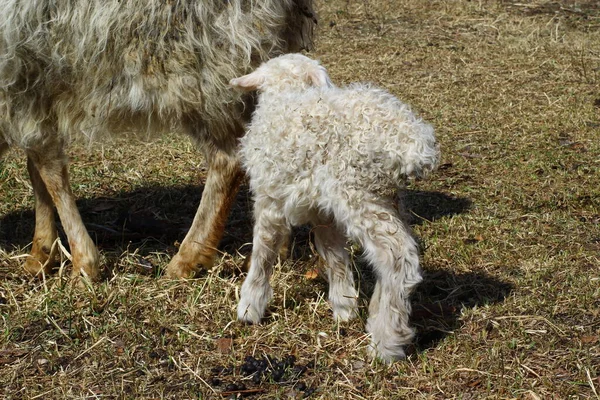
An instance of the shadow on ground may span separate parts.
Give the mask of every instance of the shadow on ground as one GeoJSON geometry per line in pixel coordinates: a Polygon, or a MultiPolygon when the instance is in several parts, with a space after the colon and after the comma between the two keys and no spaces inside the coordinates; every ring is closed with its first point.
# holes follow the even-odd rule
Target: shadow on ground
{"type": "MultiPolygon", "coordinates": [[[[156,252],[176,253],[176,242],[182,240],[192,221],[201,197],[202,189],[194,186],[176,187],[145,187],[129,192],[118,193],[111,197],[81,199],[77,203],[85,223],[100,249],[117,257],[127,248],[131,251],[138,249],[138,254],[143,255],[156,252]]],[[[471,307],[502,301],[512,289],[510,285],[484,274],[475,273],[457,274],[441,268],[428,273],[425,265],[426,278],[415,294],[415,305],[412,320],[419,330],[416,342],[418,350],[433,346],[451,331],[458,328],[461,307],[471,307]]],[[[410,225],[415,225],[467,212],[471,205],[470,200],[437,192],[406,190],[402,195],[410,225]]],[[[251,251],[252,218],[251,202],[247,187],[242,187],[231,213],[220,248],[223,252],[247,254],[251,251]]],[[[34,220],[33,210],[23,209],[0,217],[0,247],[8,250],[27,247],[33,234],[34,220]]],[[[292,258],[299,260],[312,257],[309,227],[300,227],[294,231],[292,258]]],[[[323,282],[321,287],[298,288],[297,301],[304,301],[317,291],[327,289],[323,282]]],[[[373,281],[368,267],[361,266],[364,281],[373,281]]],[[[367,294],[372,290],[367,283],[363,288],[367,294]]]]}
{"type": "MultiPolygon", "coordinates": [[[[110,197],[87,198],[78,200],[77,204],[87,228],[100,249],[113,252],[117,248],[135,248],[143,243],[143,251],[175,251],[175,243],[183,239],[191,224],[201,197],[202,189],[191,185],[179,187],[145,187],[129,192],[118,193],[110,197]]],[[[419,224],[425,220],[433,221],[467,211],[472,206],[468,199],[450,196],[443,193],[407,190],[403,196],[404,201],[408,209],[408,216],[410,224],[419,224]]],[[[230,216],[220,250],[228,252],[234,252],[242,248],[244,254],[249,253],[251,240],[252,224],[251,202],[246,185],[241,189],[230,216]]],[[[34,212],[30,209],[22,209],[0,217],[0,246],[7,249],[26,247],[32,239],[34,227],[34,212]]],[[[308,241],[308,229],[299,228],[296,233],[296,246],[301,253],[308,241]]]]}
{"type": "Polygon", "coordinates": [[[425,278],[418,288],[413,298],[413,311],[411,320],[417,329],[415,344],[418,351],[433,347],[444,338],[460,327],[460,321],[461,311],[465,308],[479,307],[504,301],[514,288],[513,284],[485,273],[477,272],[455,273],[451,271],[437,269],[432,271],[425,265],[425,278]]]}
{"type": "MultiPolygon", "coordinates": [[[[170,252],[176,251],[176,242],[183,239],[192,222],[204,188],[190,185],[178,187],[144,187],[128,192],[117,193],[110,197],[103,197],[79,199],[77,205],[88,231],[99,248],[111,252],[118,248],[135,248],[142,247],[141,252],[163,251],[170,252]]],[[[7,249],[26,247],[31,242],[34,228],[34,211],[30,209],[22,209],[0,217],[0,246],[7,249]]],[[[221,247],[226,251],[238,247],[251,240],[250,200],[246,188],[242,188],[232,211],[221,247]]],[[[58,218],[56,217],[60,233],[64,237],[58,218]]]]}

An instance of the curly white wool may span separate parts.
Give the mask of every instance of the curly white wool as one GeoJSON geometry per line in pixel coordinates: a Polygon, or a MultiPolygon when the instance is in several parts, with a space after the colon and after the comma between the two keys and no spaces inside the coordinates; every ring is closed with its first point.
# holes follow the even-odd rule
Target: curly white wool
{"type": "Polygon", "coordinates": [[[238,316],[240,320],[255,323],[259,322],[272,295],[269,278],[279,247],[292,226],[307,223],[313,224],[317,250],[328,264],[329,298],[335,318],[346,320],[357,314],[357,295],[345,245],[347,237],[361,244],[367,259],[375,268],[377,279],[376,287],[370,304],[367,330],[372,336],[371,349],[374,355],[388,362],[405,356],[403,346],[409,343],[415,333],[408,323],[411,308],[409,296],[414,287],[421,279],[417,247],[408,227],[400,218],[393,196],[403,178],[424,175],[436,167],[439,155],[433,128],[414,115],[408,107],[388,92],[368,85],[356,84],[343,88],[333,87],[324,68],[315,61],[298,54],[289,54],[269,61],[250,74],[230,81],[233,86],[247,90],[258,90],[258,105],[246,135],[241,140],[241,159],[250,179],[250,184],[255,200],[254,212],[256,221],[250,271],[242,287],[238,316]]]}

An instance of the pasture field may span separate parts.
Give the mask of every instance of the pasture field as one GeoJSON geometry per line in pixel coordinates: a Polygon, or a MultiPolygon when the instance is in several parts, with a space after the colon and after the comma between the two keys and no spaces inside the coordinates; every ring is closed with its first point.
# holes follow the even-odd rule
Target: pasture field
{"type": "Polygon", "coordinates": [[[259,326],[245,326],[235,322],[243,260],[251,249],[251,201],[244,186],[233,210],[215,267],[192,281],[162,279],[162,271],[190,224],[200,198],[205,163],[185,137],[165,136],[148,143],[116,138],[112,144],[76,145],[71,149],[71,178],[83,217],[103,254],[103,281],[88,287],[74,287],[68,281],[68,260],[56,273],[38,281],[23,275],[20,267],[33,233],[33,197],[22,152],[12,151],[0,164],[0,397],[10,399],[72,399],[91,398],[208,399],[229,398],[272,399],[600,399],[600,5],[594,0],[521,1],[511,0],[330,0],[317,2],[320,20],[314,57],[321,59],[336,84],[367,80],[389,89],[435,126],[443,154],[442,166],[425,181],[410,183],[404,196],[414,231],[421,244],[425,279],[414,296],[413,323],[419,332],[407,360],[388,366],[366,359],[364,325],[373,278],[354,247],[356,272],[361,276],[361,319],[336,325],[327,306],[327,284],[313,273],[318,263],[310,243],[310,229],[297,229],[289,259],[277,265],[272,282],[276,293],[267,319],[259,326]],[[261,380],[249,374],[250,357],[267,360],[261,380]]]}

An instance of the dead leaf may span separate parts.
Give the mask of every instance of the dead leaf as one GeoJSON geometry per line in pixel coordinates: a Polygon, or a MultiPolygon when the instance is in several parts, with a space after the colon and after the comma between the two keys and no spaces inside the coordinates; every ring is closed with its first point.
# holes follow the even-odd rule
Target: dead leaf
{"type": "Polygon", "coordinates": [[[0,350],[0,365],[7,364],[11,363],[17,359],[29,353],[27,352],[29,351],[19,350],[0,350]]]}
{"type": "Polygon", "coordinates": [[[475,244],[480,242],[484,239],[482,235],[480,234],[478,234],[476,235],[468,237],[470,238],[464,239],[464,243],[467,244],[475,244]]]}
{"type": "Polygon", "coordinates": [[[467,385],[472,388],[480,386],[482,383],[482,382],[479,378],[468,383],[467,385]]]}
{"type": "Polygon", "coordinates": [[[121,339],[116,339],[113,345],[115,350],[115,353],[118,355],[122,355],[124,352],[125,344],[123,340],[121,339]]]}
{"type": "Polygon", "coordinates": [[[587,344],[594,343],[598,342],[599,338],[600,337],[596,336],[589,335],[587,336],[582,336],[580,340],[581,340],[582,343],[587,344]]]}
{"type": "Polygon", "coordinates": [[[533,400],[541,400],[541,397],[535,393],[531,391],[528,391],[527,394],[527,398],[533,400]]]}
{"type": "Polygon", "coordinates": [[[216,340],[216,345],[219,352],[224,354],[229,353],[232,351],[233,343],[233,339],[231,338],[220,338],[216,340]]]}
{"type": "Polygon", "coordinates": [[[317,269],[315,268],[308,270],[305,274],[305,278],[311,280],[313,280],[317,278],[319,274],[317,269]]]}
{"type": "Polygon", "coordinates": [[[18,350],[16,349],[12,350],[8,349],[6,350],[0,350],[0,356],[15,357],[19,357],[28,354],[28,351],[24,350],[18,350]]]}
{"type": "Polygon", "coordinates": [[[573,143],[568,147],[579,152],[584,153],[582,152],[587,152],[587,149],[583,143],[579,142],[574,142],[576,143],[573,143]]]}

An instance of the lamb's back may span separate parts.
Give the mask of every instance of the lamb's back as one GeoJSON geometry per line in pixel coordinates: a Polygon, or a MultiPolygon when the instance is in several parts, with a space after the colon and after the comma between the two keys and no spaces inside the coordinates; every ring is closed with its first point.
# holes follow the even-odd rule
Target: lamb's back
{"type": "Polygon", "coordinates": [[[259,104],[247,134],[242,140],[242,159],[251,177],[253,186],[279,192],[281,187],[296,187],[307,196],[319,196],[325,190],[355,190],[365,192],[387,194],[398,186],[398,167],[390,157],[396,157],[393,153],[403,140],[402,124],[412,124],[412,115],[407,107],[385,91],[365,85],[354,85],[347,88],[310,89],[302,92],[284,92],[272,97],[259,97],[259,104]]]}

